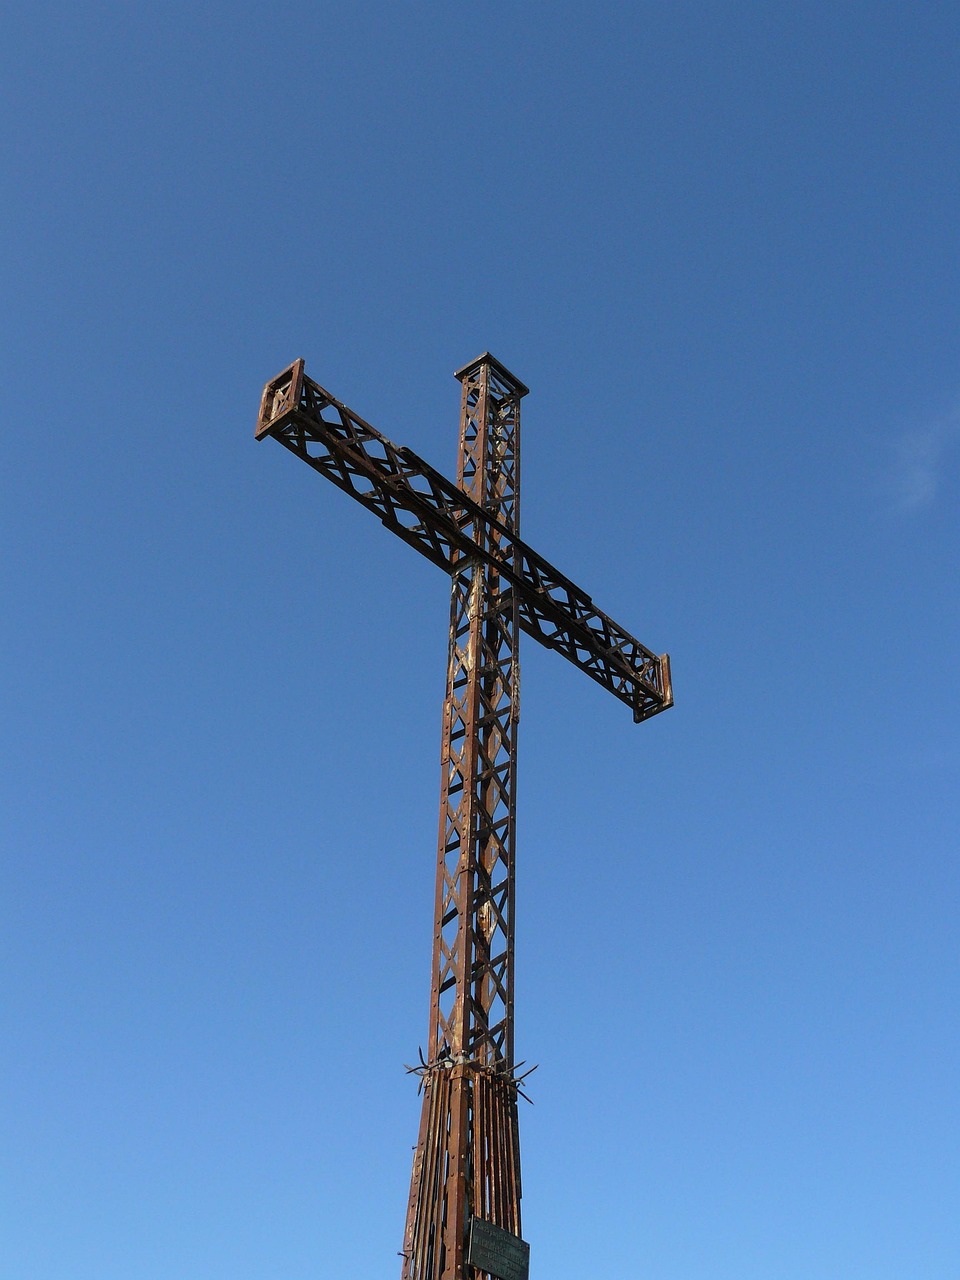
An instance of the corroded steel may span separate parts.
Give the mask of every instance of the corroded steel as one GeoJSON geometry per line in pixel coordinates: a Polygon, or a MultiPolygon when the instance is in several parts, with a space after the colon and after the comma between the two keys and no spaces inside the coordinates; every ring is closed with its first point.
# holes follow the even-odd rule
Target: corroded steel
{"type": "Polygon", "coordinates": [[[421,1076],[424,1097],[405,1230],[403,1280],[453,1280],[469,1273],[464,1259],[471,1214],[520,1235],[519,1145],[516,1085],[513,1078],[515,774],[519,695],[517,594],[498,568],[509,560],[508,536],[519,532],[520,400],[526,389],[487,357],[460,371],[462,390],[458,485],[473,501],[474,520],[465,529],[475,550],[454,548],[447,686],[443,712],[440,804],[431,1007],[427,1065],[421,1076]]]}
{"type": "Polygon", "coordinates": [[[448,573],[453,573],[455,550],[476,554],[499,573],[516,591],[521,629],[563,656],[633,709],[635,721],[645,720],[673,705],[668,655],[657,655],[596,607],[589,596],[504,526],[499,544],[475,542],[470,530],[498,522],[455,483],[446,479],[407,448],[397,446],[305,374],[303,359],[295,362],[265,386],[256,433],[258,440],[270,435],[375,514],[391,530],[448,573]]]}
{"type": "Polygon", "coordinates": [[[462,388],[457,484],[445,479],[409,450],[395,445],[307,376],[300,359],[265,386],[256,437],[271,436],[374,513],[395,533],[451,575],[452,582],[448,672],[442,724],[441,783],[430,1022],[427,1055],[418,1071],[424,1096],[404,1236],[402,1280],[487,1280],[487,1275],[465,1261],[469,1223],[475,1217],[519,1237],[521,1195],[517,1103],[519,1088],[514,1057],[514,915],[516,738],[519,715],[518,640],[521,629],[564,656],[630,707],[640,721],[672,706],[669,658],[655,654],[593,606],[591,598],[519,539],[520,402],[528,389],[487,352],[457,372],[462,388]]]}

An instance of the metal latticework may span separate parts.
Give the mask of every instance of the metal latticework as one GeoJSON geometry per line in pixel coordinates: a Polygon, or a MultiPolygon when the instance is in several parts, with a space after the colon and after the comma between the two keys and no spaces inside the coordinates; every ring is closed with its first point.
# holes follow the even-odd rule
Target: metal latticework
{"type": "Polygon", "coordinates": [[[519,619],[517,595],[496,567],[509,557],[504,533],[518,534],[520,400],[527,390],[489,356],[461,370],[462,392],[458,485],[492,520],[475,520],[468,536],[488,555],[454,550],[448,672],[442,731],[440,824],[438,845],[432,994],[427,1068],[421,1074],[424,1100],[405,1231],[403,1280],[447,1280],[475,1274],[464,1262],[467,1225],[474,1214],[520,1236],[519,1151],[513,1053],[514,851],[519,619]]]}
{"type": "Polygon", "coordinates": [[[630,707],[638,723],[674,705],[668,655],[657,655],[594,605],[591,597],[502,524],[498,535],[476,541],[472,534],[498,523],[495,516],[407,448],[399,447],[305,374],[301,358],[264,386],[256,439],[273,438],[376,515],[386,527],[448,573],[454,572],[456,551],[478,556],[494,568],[516,591],[521,629],[546,647],[555,650],[630,707]]]}
{"type": "Polygon", "coordinates": [[[520,1177],[516,1067],[513,1040],[514,872],[516,745],[519,705],[518,641],[521,630],[555,650],[630,707],[637,722],[673,706],[669,658],[652,652],[595,606],[589,596],[519,539],[520,401],[528,390],[487,352],[457,373],[462,385],[458,483],[446,479],[410,450],[397,446],[307,376],[299,359],[265,386],[255,436],[273,438],[378,516],[385,526],[451,575],[452,589],[447,687],[443,710],[441,801],[437,862],[432,992],[427,1056],[419,1067],[423,1104],[404,1235],[402,1280],[476,1280],[526,1276],[526,1245],[520,1238],[520,1177]]]}

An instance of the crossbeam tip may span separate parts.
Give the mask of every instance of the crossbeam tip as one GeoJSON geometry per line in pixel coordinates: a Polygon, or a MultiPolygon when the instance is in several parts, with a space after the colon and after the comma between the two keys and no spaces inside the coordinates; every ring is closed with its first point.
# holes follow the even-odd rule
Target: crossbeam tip
{"type": "Polygon", "coordinates": [[[272,433],[291,411],[295,410],[299,403],[303,382],[305,361],[301,356],[264,386],[259,414],[255,432],[255,439],[259,441],[272,433]]]}

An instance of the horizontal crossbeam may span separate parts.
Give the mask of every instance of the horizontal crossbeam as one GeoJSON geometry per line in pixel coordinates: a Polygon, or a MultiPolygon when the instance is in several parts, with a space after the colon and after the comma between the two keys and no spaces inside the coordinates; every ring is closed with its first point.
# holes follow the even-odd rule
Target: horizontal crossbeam
{"type": "Polygon", "coordinates": [[[656,655],[596,607],[589,596],[452,483],[407,448],[397,446],[305,374],[301,358],[265,386],[255,438],[271,436],[376,515],[392,531],[448,573],[453,573],[464,556],[475,557],[495,567],[506,589],[516,593],[521,628],[547,648],[554,649],[631,708],[638,723],[674,705],[668,655],[656,655]],[[482,525],[499,532],[496,552],[487,551],[471,534],[482,525]]]}

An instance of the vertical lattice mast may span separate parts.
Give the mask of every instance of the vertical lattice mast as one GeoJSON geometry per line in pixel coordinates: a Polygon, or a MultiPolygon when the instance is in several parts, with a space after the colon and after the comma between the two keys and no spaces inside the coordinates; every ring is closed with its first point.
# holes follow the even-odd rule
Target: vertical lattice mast
{"type": "MultiPolygon", "coordinates": [[[[404,1244],[403,1280],[474,1280],[484,1274],[466,1263],[466,1236],[472,1215],[520,1236],[520,1178],[516,1088],[513,1077],[513,996],[516,735],[519,712],[518,605],[514,593],[493,566],[473,554],[454,552],[448,675],[443,713],[441,793],[430,1026],[421,1124],[414,1162],[404,1244]]],[[[528,389],[487,353],[456,373],[462,384],[458,485],[515,537],[519,531],[519,467],[520,401],[528,389]]],[[[468,533],[486,552],[508,557],[510,543],[495,525],[472,520],[468,533]]]]}

